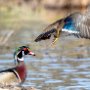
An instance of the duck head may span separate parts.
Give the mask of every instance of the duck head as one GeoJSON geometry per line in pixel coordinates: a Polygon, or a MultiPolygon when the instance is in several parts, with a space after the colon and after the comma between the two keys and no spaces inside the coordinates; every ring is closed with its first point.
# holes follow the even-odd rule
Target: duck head
{"type": "Polygon", "coordinates": [[[19,64],[19,63],[24,61],[24,56],[26,55],[30,55],[35,56],[35,55],[30,49],[28,46],[22,46],[18,48],[17,48],[14,54],[15,64],[19,64]]]}

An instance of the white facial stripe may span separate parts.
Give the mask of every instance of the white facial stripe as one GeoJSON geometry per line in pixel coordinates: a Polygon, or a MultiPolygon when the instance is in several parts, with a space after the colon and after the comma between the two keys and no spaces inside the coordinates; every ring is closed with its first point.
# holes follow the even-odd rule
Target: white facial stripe
{"type": "Polygon", "coordinates": [[[23,50],[21,51],[19,51],[15,56],[15,61],[16,59],[15,63],[17,64],[18,60],[19,61],[23,62],[24,60],[24,56],[25,54],[23,50]],[[18,54],[22,54],[22,57],[18,57],[18,54]]]}
{"type": "Polygon", "coordinates": [[[23,57],[25,55],[23,50],[22,53],[23,57]]]}

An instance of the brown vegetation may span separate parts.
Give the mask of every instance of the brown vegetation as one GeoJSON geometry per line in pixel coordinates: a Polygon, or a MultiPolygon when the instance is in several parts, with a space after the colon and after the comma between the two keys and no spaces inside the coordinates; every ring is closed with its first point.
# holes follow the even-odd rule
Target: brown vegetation
{"type": "Polygon", "coordinates": [[[29,7],[33,9],[34,10],[39,7],[50,8],[61,8],[65,7],[63,8],[67,7],[71,8],[72,7],[86,7],[90,2],[90,0],[0,0],[0,5],[14,6],[12,5],[16,6],[14,5],[19,6],[23,6],[24,5],[29,7]]]}

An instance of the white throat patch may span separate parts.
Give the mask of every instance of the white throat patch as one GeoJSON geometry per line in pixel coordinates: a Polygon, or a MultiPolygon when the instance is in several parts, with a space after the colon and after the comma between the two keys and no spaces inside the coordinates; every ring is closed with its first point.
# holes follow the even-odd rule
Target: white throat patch
{"type": "Polygon", "coordinates": [[[22,53],[23,57],[25,55],[23,50],[22,53]]]}
{"type": "Polygon", "coordinates": [[[24,61],[24,58],[16,58],[20,61],[24,61]]]}

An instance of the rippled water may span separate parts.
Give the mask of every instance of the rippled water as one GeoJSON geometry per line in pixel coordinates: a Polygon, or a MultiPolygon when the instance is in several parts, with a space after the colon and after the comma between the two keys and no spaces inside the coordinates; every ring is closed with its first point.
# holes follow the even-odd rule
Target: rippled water
{"type": "MultiPolygon", "coordinates": [[[[36,38],[36,37],[42,30],[43,26],[44,27],[45,23],[40,22],[31,22],[29,25],[29,27],[24,27],[18,28],[15,32],[15,29],[10,29],[14,31],[13,35],[9,39],[5,44],[5,46],[0,48],[0,69],[1,69],[14,66],[13,65],[13,53],[16,47],[23,45],[28,45],[30,46],[32,51],[36,53],[36,57],[31,56],[27,56],[25,59],[25,61],[27,68],[28,71],[27,78],[24,84],[22,85],[27,86],[33,86],[41,90],[90,90],[90,40],[82,39],[78,39],[73,36],[68,36],[66,37],[62,36],[55,47],[55,48],[50,47],[50,42],[46,41],[47,42],[36,43],[32,41],[36,38]],[[32,24],[34,23],[34,25],[32,24]]],[[[8,30],[4,28],[4,31],[1,28],[1,32],[9,31],[8,30]]]]}

